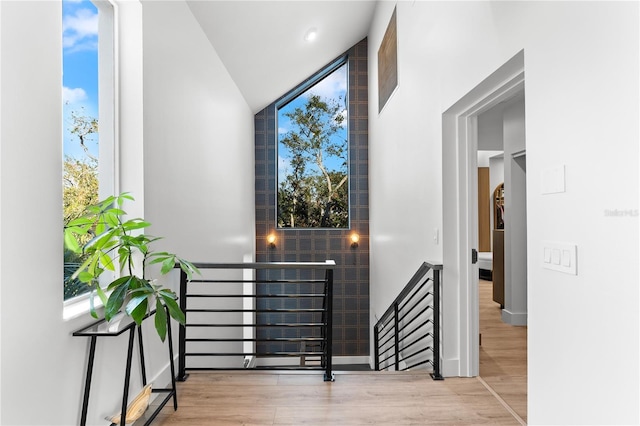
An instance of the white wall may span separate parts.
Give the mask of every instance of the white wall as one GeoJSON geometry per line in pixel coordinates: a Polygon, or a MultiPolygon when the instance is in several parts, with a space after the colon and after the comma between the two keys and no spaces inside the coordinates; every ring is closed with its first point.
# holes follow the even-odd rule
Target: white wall
{"type": "MultiPolygon", "coordinates": [[[[88,339],[70,336],[73,331],[93,321],[88,315],[68,321],[62,319],[61,235],[62,113],[61,83],[62,21],[60,1],[0,1],[0,91],[2,95],[0,161],[0,277],[2,299],[0,308],[1,388],[1,425],[71,425],[79,422],[88,344],[88,339]]],[[[222,256],[223,243],[233,255],[252,251],[253,214],[252,182],[253,117],[210,46],[206,45],[184,3],[163,3],[171,15],[176,44],[172,44],[171,36],[161,37],[159,26],[165,24],[168,16],[155,4],[144,4],[144,26],[142,4],[128,0],[119,3],[121,48],[120,141],[120,190],[132,192],[138,201],[126,210],[133,214],[144,214],[154,224],[149,232],[167,236],[163,246],[191,258],[203,251],[209,256],[222,256]],[[194,146],[205,143],[216,146],[224,142],[228,150],[205,164],[201,157],[213,157],[211,149],[194,154],[194,146]],[[191,221],[178,206],[184,202],[202,209],[191,221]],[[173,232],[175,221],[186,221],[186,236],[173,232]],[[148,29],[159,43],[144,37],[145,68],[143,72],[143,31],[148,29]],[[166,86],[160,87],[157,74],[161,74],[166,86]],[[191,122],[192,114],[202,114],[191,122]],[[202,234],[208,242],[200,244],[202,234]],[[226,167],[224,160],[236,165],[226,167]],[[157,104],[142,106],[143,101],[157,104]],[[186,194],[178,191],[187,186],[186,194]]],[[[126,336],[98,342],[88,423],[103,426],[103,417],[118,411],[124,375],[126,336]]],[[[156,340],[151,324],[144,325],[147,374],[158,385],[166,384],[167,348],[156,340]]],[[[132,392],[141,386],[135,353],[132,392]]]]}
{"type": "MultiPolygon", "coordinates": [[[[253,257],[255,240],[254,177],[254,116],[187,5],[181,1],[144,3],[144,65],[145,145],[144,149],[146,218],[152,223],[151,232],[166,237],[159,245],[188,259],[198,262],[242,262],[245,256],[253,257]]],[[[201,358],[189,359],[189,366],[210,366],[213,360],[217,366],[242,367],[242,359],[201,358]]],[[[189,315],[190,321],[201,322],[215,321],[211,314],[196,314],[189,315]]],[[[241,343],[229,342],[220,351],[235,353],[242,351],[241,343]]],[[[213,337],[211,329],[190,330],[191,337],[213,337]]],[[[224,322],[242,322],[242,314],[238,313],[235,320],[225,313],[219,318],[224,322]]],[[[212,352],[203,344],[196,344],[190,350],[212,352]]],[[[232,289],[225,288],[216,292],[234,293],[232,289]]],[[[242,309],[242,301],[237,301],[235,308],[242,309]]],[[[202,274],[212,279],[211,272],[202,274]]],[[[200,289],[200,293],[215,291],[200,289]]]]}
{"type": "MultiPolygon", "coordinates": [[[[421,260],[440,256],[443,248],[432,240],[433,229],[442,227],[442,199],[452,194],[441,194],[442,113],[523,48],[525,53],[528,242],[529,418],[530,424],[595,424],[638,423],[639,378],[638,255],[638,216],[606,217],[605,209],[638,209],[638,4],[634,2],[397,2],[399,86],[380,116],[374,101],[370,108],[371,287],[373,315],[383,312],[421,260]],[[574,242],[578,247],[578,276],[572,276],[540,268],[541,240],[574,242]],[[539,185],[542,171],[555,164],[567,165],[567,192],[542,196],[539,185]],[[604,374],[592,374],[594,365],[604,374]]],[[[460,284],[455,271],[450,270],[444,283],[447,299],[444,313],[445,367],[459,362],[461,355],[456,344],[461,312],[457,311],[460,284]]],[[[377,51],[395,2],[379,2],[370,31],[370,99],[377,99],[377,51]]]]}
{"type": "Polygon", "coordinates": [[[166,2],[144,2],[144,66],[145,144],[144,148],[146,217],[153,225],[149,231],[165,236],[162,244],[184,257],[199,262],[241,262],[244,255],[254,252],[254,117],[239,91],[185,3],[181,1],[166,2]]]}
{"type": "Polygon", "coordinates": [[[505,214],[504,249],[505,253],[504,266],[504,291],[505,301],[502,313],[502,319],[505,323],[513,325],[527,325],[527,252],[526,171],[526,155],[521,155],[525,148],[525,102],[523,96],[513,100],[509,101],[503,112],[505,204],[505,214]]]}

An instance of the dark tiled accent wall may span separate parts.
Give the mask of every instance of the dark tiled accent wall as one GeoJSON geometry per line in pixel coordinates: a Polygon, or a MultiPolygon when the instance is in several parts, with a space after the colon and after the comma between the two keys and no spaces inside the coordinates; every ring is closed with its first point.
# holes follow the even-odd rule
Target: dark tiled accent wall
{"type": "MultiPolygon", "coordinates": [[[[275,102],[255,115],[255,157],[256,261],[323,262],[328,259],[335,260],[337,265],[334,274],[333,354],[340,356],[365,356],[369,354],[369,224],[368,185],[368,87],[367,42],[366,38],[347,51],[349,72],[349,106],[350,110],[349,129],[350,159],[350,229],[276,229],[276,153],[275,102]],[[360,235],[359,247],[352,249],[349,237],[353,231],[360,235]],[[276,235],[276,247],[269,248],[266,238],[273,231],[276,235]]],[[[257,306],[274,308],[319,307],[316,302],[306,299],[278,300],[257,306]]],[[[296,314],[280,314],[267,317],[262,314],[258,316],[258,324],[289,319],[304,321],[315,319],[296,314]]],[[[258,336],[285,337],[298,337],[291,330],[268,327],[258,327],[258,336]]],[[[258,353],[264,353],[279,350],[298,350],[300,347],[281,344],[258,344],[258,353]]],[[[271,288],[259,286],[258,291],[277,293],[290,291],[287,284],[272,284],[271,288]]],[[[297,274],[297,278],[309,278],[322,279],[324,276],[306,277],[297,274]]]]}

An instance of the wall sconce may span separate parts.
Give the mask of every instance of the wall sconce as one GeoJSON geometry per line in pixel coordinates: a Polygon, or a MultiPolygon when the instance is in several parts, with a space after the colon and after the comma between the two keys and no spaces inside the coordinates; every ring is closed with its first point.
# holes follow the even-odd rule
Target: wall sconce
{"type": "Polygon", "coordinates": [[[351,245],[352,248],[357,248],[359,244],[359,236],[357,233],[353,233],[350,237],[351,245]]]}
{"type": "Polygon", "coordinates": [[[270,234],[269,236],[268,234],[267,241],[270,248],[275,248],[276,244],[275,246],[276,237],[275,234],[270,234]]]}

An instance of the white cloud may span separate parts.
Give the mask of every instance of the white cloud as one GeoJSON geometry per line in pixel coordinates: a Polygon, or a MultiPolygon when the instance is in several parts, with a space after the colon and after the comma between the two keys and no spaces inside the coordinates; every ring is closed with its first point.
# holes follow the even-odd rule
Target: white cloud
{"type": "Polygon", "coordinates": [[[326,98],[336,99],[346,93],[347,88],[346,67],[341,67],[336,71],[327,76],[327,77],[309,90],[310,93],[326,98]]]}
{"type": "Polygon", "coordinates": [[[289,130],[283,127],[279,127],[278,130],[278,134],[286,134],[288,131],[289,130]]]}
{"type": "Polygon", "coordinates": [[[87,99],[87,95],[84,89],[80,88],[73,88],[63,87],[63,103],[74,104],[83,101],[87,99]]]}
{"type": "Polygon", "coordinates": [[[97,49],[98,21],[98,14],[88,9],[77,9],[74,14],[65,15],[63,18],[63,47],[72,51],[88,50],[93,49],[97,49]]]}

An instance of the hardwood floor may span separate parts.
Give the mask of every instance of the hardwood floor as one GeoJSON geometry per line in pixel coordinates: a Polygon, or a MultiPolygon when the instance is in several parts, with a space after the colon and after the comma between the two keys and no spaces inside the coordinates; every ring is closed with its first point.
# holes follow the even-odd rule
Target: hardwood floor
{"type": "Polygon", "coordinates": [[[482,344],[480,348],[480,378],[447,378],[443,381],[433,381],[425,372],[384,373],[354,371],[350,372],[336,372],[336,382],[323,382],[321,374],[247,371],[235,372],[193,372],[185,383],[178,383],[179,409],[174,412],[170,402],[159,415],[153,426],[256,425],[519,425],[526,421],[526,327],[511,327],[501,322],[499,306],[491,300],[491,282],[480,281],[480,328],[482,335],[482,344]]]}
{"type": "Polygon", "coordinates": [[[479,286],[480,294],[480,331],[481,335],[480,358],[480,376],[526,423],[527,417],[527,327],[511,326],[502,322],[500,306],[492,300],[492,285],[491,281],[480,280],[479,286]]]}
{"type": "Polygon", "coordinates": [[[221,425],[366,425],[518,425],[519,423],[477,378],[448,378],[443,381],[434,381],[425,373],[405,373],[339,372],[334,383],[323,382],[321,375],[259,373],[253,372],[225,373],[195,372],[179,388],[179,408],[175,413],[171,407],[165,408],[154,424],[162,426],[221,425]]]}

